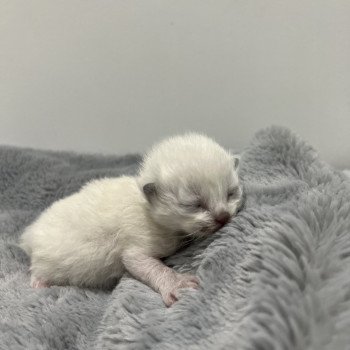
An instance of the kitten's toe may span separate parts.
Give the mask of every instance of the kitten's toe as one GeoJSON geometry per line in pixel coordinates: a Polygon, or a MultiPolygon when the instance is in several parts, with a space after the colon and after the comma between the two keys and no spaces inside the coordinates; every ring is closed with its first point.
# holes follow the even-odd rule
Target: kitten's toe
{"type": "Polygon", "coordinates": [[[178,301],[178,300],[174,293],[170,292],[170,293],[163,295],[162,296],[164,302],[167,307],[171,307],[174,303],[178,301]]]}
{"type": "Polygon", "coordinates": [[[191,289],[193,290],[198,289],[199,285],[199,279],[196,277],[191,275],[183,274],[177,274],[177,281],[174,283],[169,284],[165,289],[161,292],[163,300],[167,307],[171,306],[181,298],[181,295],[185,288],[186,289],[191,289]]]}
{"type": "Polygon", "coordinates": [[[31,279],[30,286],[33,288],[45,288],[49,287],[49,284],[43,280],[43,279],[32,276],[31,279]]]}
{"type": "Polygon", "coordinates": [[[178,276],[178,280],[177,287],[180,288],[190,288],[197,289],[199,286],[199,280],[196,276],[185,274],[179,274],[178,276]]]}

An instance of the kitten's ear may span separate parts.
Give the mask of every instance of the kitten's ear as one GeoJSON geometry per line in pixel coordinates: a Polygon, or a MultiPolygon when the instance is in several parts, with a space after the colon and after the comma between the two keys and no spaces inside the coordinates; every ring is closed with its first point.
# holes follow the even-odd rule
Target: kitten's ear
{"type": "Polygon", "coordinates": [[[232,156],[232,159],[235,171],[236,170],[238,170],[240,159],[240,157],[235,155],[236,156],[232,156]]]}
{"type": "Polygon", "coordinates": [[[156,187],[155,183],[148,183],[143,186],[143,192],[145,195],[148,201],[151,202],[153,200],[157,193],[156,187]]]}

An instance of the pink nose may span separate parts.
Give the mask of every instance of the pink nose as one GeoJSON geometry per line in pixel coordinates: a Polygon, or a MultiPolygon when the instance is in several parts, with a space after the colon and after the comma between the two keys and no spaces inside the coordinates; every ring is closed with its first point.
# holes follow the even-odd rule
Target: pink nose
{"type": "Polygon", "coordinates": [[[230,219],[230,215],[227,211],[223,211],[221,212],[217,215],[215,216],[215,220],[218,224],[223,225],[225,225],[230,219]]]}

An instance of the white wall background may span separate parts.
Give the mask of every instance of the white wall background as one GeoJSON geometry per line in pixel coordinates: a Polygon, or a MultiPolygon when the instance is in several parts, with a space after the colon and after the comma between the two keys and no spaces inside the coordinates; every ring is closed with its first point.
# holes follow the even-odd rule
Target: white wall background
{"type": "Polygon", "coordinates": [[[186,130],[204,131],[226,146],[240,148],[246,145],[256,129],[273,124],[291,127],[319,149],[322,157],[337,166],[350,166],[350,1],[346,0],[205,0],[141,0],[137,1],[107,0],[0,0],[0,143],[42,148],[111,153],[142,151],[160,137],[186,130]]]}

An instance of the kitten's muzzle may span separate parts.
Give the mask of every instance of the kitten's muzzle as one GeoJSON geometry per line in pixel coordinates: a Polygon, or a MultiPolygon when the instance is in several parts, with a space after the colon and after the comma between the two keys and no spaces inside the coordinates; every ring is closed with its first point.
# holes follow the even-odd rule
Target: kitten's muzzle
{"type": "Polygon", "coordinates": [[[221,211],[221,212],[216,215],[215,215],[214,219],[215,219],[216,224],[220,225],[221,227],[228,223],[231,217],[230,213],[226,211],[221,211]]]}
{"type": "Polygon", "coordinates": [[[214,215],[213,215],[211,223],[202,227],[200,230],[201,233],[205,233],[208,234],[217,232],[220,229],[230,221],[231,217],[230,213],[227,211],[223,210],[214,215]]]}

